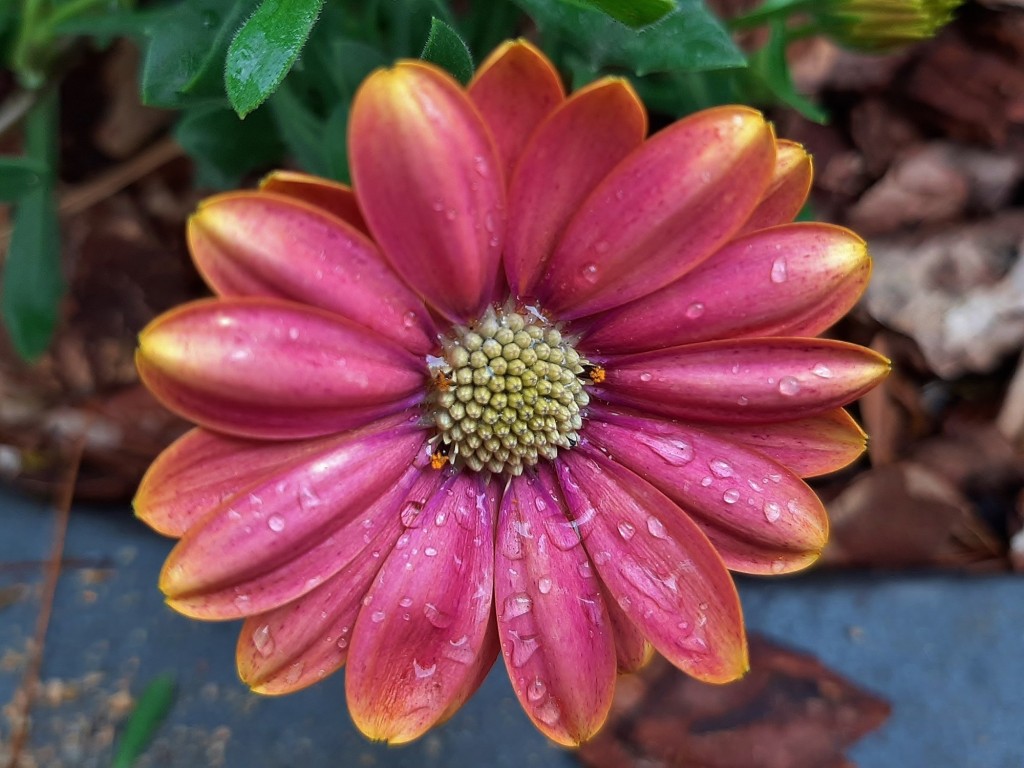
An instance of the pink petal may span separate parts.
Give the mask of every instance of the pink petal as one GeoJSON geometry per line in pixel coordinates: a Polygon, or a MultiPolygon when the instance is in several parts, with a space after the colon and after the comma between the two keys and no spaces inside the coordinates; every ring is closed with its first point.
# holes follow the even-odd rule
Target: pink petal
{"type": "Polygon", "coordinates": [[[627,81],[606,77],[577,92],[540,126],[527,146],[509,188],[509,226],[505,257],[505,269],[513,292],[522,297],[534,296],[537,281],[546,269],[549,258],[566,225],[584,200],[615,165],[643,142],[647,127],[646,111],[627,81]]]}
{"type": "Polygon", "coordinates": [[[133,503],[136,515],[161,534],[178,538],[206,514],[244,492],[266,476],[319,450],[329,450],[338,440],[334,437],[305,441],[259,441],[236,438],[196,428],[183,435],[157,457],[142,479],[133,503]]]}
{"type": "Polygon", "coordinates": [[[543,119],[558,107],[564,99],[564,91],[558,73],[545,55],[525,39],[506,42],[493,51],[480,66],[468,87],[468,94],[486,123],[495,141],[505,174],[508,178],[530,136],[543,119]]]}
{"type": "Polygon", "coordinates": [[[740,230],[744,233],[793,221],[804,205],[810,192],[813,175],[812,159],[800,144],[785,140],[776,140],[776,162],[772,180],[757,206],[740,230]]]}
{"type": "Polygon", "coordinates": [[[466,322],[476,318],[492,299],[504,234],[504,180],[491,138],[479,114],[456,82],[436,68],[421,62],[403,62],[391,69],[377,71],[365,81],[355,96],[350,121],[349,141],[351,169],[361,209],[375,239],[394,268],[425,300],[450,320],[466,322]]]}
{"type": "Polygon", "coordinates": [[[545,466],[537,477],[515,476],[504,496],[499,517],[495,571],[495,601],[498,625],[506,666],[518,700],[538,729],[557,743],[574,747],[594,735],[608,716],[615,684],[616,658],[613,636],[600,587],[578,535],[570,525],[553,474],[545,466]]]}
{"type": "Polygon", "coordinates": [[[307,594],[274,610],[247,619],[240,634],[237,653],[238,668],[242,680],[257,692],[273,695],[288,693],[307,686],[342,667],[347,659],[352,630],[368,589],[402,532],[402,516],[398,510],[423,505],[438,488],[442,479],[441,473],[411,469],[404,479],[395,504],[388,507],[375,506],[381,511],[370,530],[353,532],[357,550],[344,568],[307,594]]]}
{"type": "Polygon", "coordinates": [[[398,541],[368,593],[353,632],[346,682],[349,711],[358,728],[371,738],[399,744],[418,737],[449,713],[453,701],[462,700],[479,678],[478,658],[484,651],[492,609],[496,491],[477,474],[461,473],[449,476],[398,541]]]}
{"type": "Polygon", "coordinates": [[[708,425],[705,429],[733,442],[758,451],[803,477],[814,477],[841,469],[857,459],[866,449],[867,436],[848,413],[841,408],[808,418],[765,425],[708,425]]]}
{"type": "Polygon", "coordinates": [[[636,672],[643,668],[650,660],[654,653],[654,648],[646,639],[641,631],[628,617],[619,606],[617,602],[609,596],[606,590],[602,590],[605,606],[614,634],[617,669],[619,673],[626,674],[636,672]]]}
{"type": "Polygon", "coordinates": [[[583,448],[563,453],[556,464],[566,499],[601,579],[626,616],[637,625],[659,653],[683,671],[705,682],[723,683],[738,679],[748,668],[746,641],[738,595],[727,569],[700,529],[669,499],[636,475],[595,451],[583,448]]]}
{"type": "Polygon", "coordinates": [[[221,299],[190,302],[160,316],[141,332],[136,362],[144,383],[165,406],[200,425],[241,436],[279,438],[320,436],[367,423],[372,418],[408,407],[407,401],[421,398],[427,372],[422,360],[372,332],[323,310],[271,299],[221,299]]]}
{"type": "Polygon", "coordinates": [[[607,354],[642,351],[717,339],[789,334],[788,329],[794,325],[805,327],[813,320],[819,331],[831,325],[851,308],[867,283],[871,265],[864,241],[848,230],[828,224],[792,224],[757,232],[729,243],[695,270],[658,291],[597,317],[581,348],[607,354]]]}
{"type": "Polygon", "coordinates": [[[557,317],[568,320],[612,308],[661,288],[690,270],[727,241],[747,218],[768,184],[775,160],[773,132],[760,113],[743,107],[719,107],[692,115],[655,134],[602,181],[569,224],[536,291],[544,307],[557,317]]]}
{"type": "Polygon", "coordinates": [[[652,484],[695,520],[731,570],[761,574],[788,572],[801,569],[817,559],[828,538],[828,521],[824,508],[812,490],[789,469],[756,452],[710,433],[669,422],[613,414],[603,410],[593,413],[586,429],[586,439],[611,455],[615,460],[652,484]]]}
{"type": "Polygon", "coordinates": [[[205,200],[188,222],[189,246],[196,264],[209,285],[221,296],[262,296],[282,298],[328,310],[375,331],[417,353],[428,354],[435,346],[433,325],[422,303],[386,264],[372,242],[354,227],[305,202],[264,192],[233,192],[205,200]]]}
{"type": "Polygon", "coordinates": [[[606,379],[598,394],[609,402],[637,407],[647,412],[714,423],[744,424],[787,421],[813,416],[852,402],[879,383],[888,374],[889,360],[866,348],[830,340],[799,338],[766,338],[700,343],[616,358],[606,364],[606,379]]]}
{"type": "Polygon", "coordinates": [[[372,534],[397,507],[415,474],[408,475],[414,459],[425,457],[424,435],[413,420],[392,420],[323,443],[296,462],[282,466],[208,514],[190,528],[169,555],[161,574],[160,586],[172,607],[190,616],[209,619],[235,618],[269,610],[305,594],[345,565],[364,548],[364,535],[372,534]]]}
{"type": "Polygon", "coordinates": [[[283,195],[306,202],[324,210],[347,223],[364,234],[370,233],[360,210],[355,194],[349,186],[330,180],[294,171],[279,170],[270,173],[260,181],[259,187],[261,191],[283,195]]]}

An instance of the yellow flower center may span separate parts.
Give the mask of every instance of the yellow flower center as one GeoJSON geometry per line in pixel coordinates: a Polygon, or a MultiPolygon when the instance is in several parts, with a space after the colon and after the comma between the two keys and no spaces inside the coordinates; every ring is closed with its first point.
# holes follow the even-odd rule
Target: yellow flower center
{"type": "Polygon", "coordinates": [[[516,476],[543,457],[552,460],[559,450],[576,446],[583,419],[582,409],[590,402],[583,385],[600,380],[594,373],[603,370],[590,365],[557,330],[540,317],[532,314],[489,309],[482,319],[468,328],[455,328],[452,338],[445,343],[444,358],[433,367],[435,385],[428,401],[438,440],[432,463],[438,469],[449,460],[475,471],[508,472],[516,476]]]}

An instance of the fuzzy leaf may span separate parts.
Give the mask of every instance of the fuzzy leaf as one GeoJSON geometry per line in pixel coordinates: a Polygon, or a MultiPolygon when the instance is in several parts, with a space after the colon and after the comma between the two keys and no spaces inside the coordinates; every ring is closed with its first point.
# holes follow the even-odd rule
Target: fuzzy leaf
{"type": "Polygon", "coordinates": [[[677,4],[672,0],[564,0],[562,1],[580,7],[596,9],[632,28],[640,28],[657,22],[673,11],[677,4]]]}
{"type": "Polygon", "coordinates": [[[458,80],[465,85],[473,77],[474,67],[471,54],[466,44],[453,28],[438,18],[432,17],[430,31],[421,55],[423,60],[436,64],[451,73],[458,80]]]}

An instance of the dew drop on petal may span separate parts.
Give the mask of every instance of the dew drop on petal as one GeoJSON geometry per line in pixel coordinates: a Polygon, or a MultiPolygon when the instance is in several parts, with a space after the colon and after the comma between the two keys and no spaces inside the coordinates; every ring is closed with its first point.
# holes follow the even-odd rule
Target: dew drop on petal
{"type": "Polygon", "coordinates": [[[417,679],[425,679],[430,677],[436,672],[437,664],[425,665],[420,665],[416,659],[414,659],[413,664],[414,674],[417,679]]]}
{"type": "Polygon", "coordinates": [[[547,725],[552,726],[560,720],[561,714],[557,704],[553,699],[549,699],[535,711],[538,718],[547,725]]]}
{"type": "Polygon", "coordinates": [[[652,374],[646,371],[641,373],[639,377],[640,381],[645,382],[645,383],[650,382],[653,378],[652,374]]]}
{"type": "Polygon", "coordinates": [[[532,610],[533,602],[531,598],[525,593],[518,593],[507,597],[505,601],[502,618],[507,621],[527,613],[532,610]]]}
{"type": "Polygon", "coordinates": [[[511,660],[512,665],[517,668],[525,664],[541,646],[537,635],[523,635],[512,629],[508,634],[512,645],[511,660]]]}
{"type": "Polygon", "coordinates": [[[285,677],[284,680],[286,684],[291,685],[295,684],[301,677],[305,666],[304,662],[300,661],[291,665],[288,672],[285,677]]]}
{"type": "Polygon", "coordinates": [[[544,512],[547,508],[547,504],[544,499],[538,496],[534,500],[534,505],[538,512],[544,512]]]}
{"type": "Polygon", "coordinates": [[[664,524],[657,518],[652,516],[647,519],[647,527],[648,531],[652,537],[660,539],[667,539],[667,533],[664,524]]]}
{"type": "Polygon", "coordinates": [[[528,686],[526,691],[528,700],[532,702],[537,702],[546,695],[547,691],[546,684],[539,678],[535,678],[528,686]]]}
{"type": "Polygon", "coordinates": [[[801,508],[799,504],[796,499],[790,499],[787,503],[787,508],[789,512],[795,515],[801,514],[801,508]]]}
{"type": "Polygon", "coordinates": [[[585,281],[592,284],[596,282],[597,278],[598,269],[597,265],[593,263],[586,264],[581,271],[581,275],[585,281]]]}
{"type": "Polygon", "coordinates": [[[424,550],[424,555],[428,557],[434,557],[438,554],[438,550],[433,547],[426,547],[424,550]]]}
{"type": "Polygon", "coordinates": [[[788,276],[788,271],[786,259],[780,256],[773,261],[770,274],[771,281],[776,284],[780,284],[786,281],[788,276]]]}
{"type": "Polygon", "coordinates": [[[640,432],[635,435],[635,439],[646,446],[657,455],[672,466],[683,466],[693,460],[694,456],[693,447],[683,440],[660,437],[640,432]]]}
{"type": "Polygon", "coordinates": [[[553,583],[552,578],[545,576],[538,579],[538,589],[540,593],[546,595],[550,593],[552,589],[553,583]]]}
{"type": "Polygon", "coordinates": [[[280,532],[284,530],[286,524],[284,518],[279,515],[271,515],[267,520],[267,524],[271,531],[280,532]]]}
{"type": "Polygon", "coordinates": [[[768,501],[764,507],[764,515],[768,522],[773,523],[780,519],[782,510],[780,505],[776,502],[772,501],[768,501]]]}
{"type": "Polygon", "coordinates": [[[253,644],[259,654],[264,657],[268,657],[273,652],[275,647],[274,642],[271,636],[269,625],[264,624],[259,627],[253,632],[252,639],[253,644]]]}
{"type": "Polygon", "coordinates": [[[749,404],[749,398],[742,395],[737,398],[737,404],[741,406],[745,406],[749,404]]]}
{"type": "Polygon", "coordinates": [[[740,497],[740,492],[736,489],[732,488],[725,491],[723,495],[723,501],[727,504],[734,504],[740,497]]]}
{"type": "Polygon", "coordinates": [[[618,525],[618,531],[623,540],[628,541],[632,539],[635,533],[635,527],[630,523],[626,521],[621,521],[618,525]]]}
{"type": "Polygon", "coordinates": [[[784,376],[779,380],[778,387],[779,392],[786,396],[793,396],[799,393],[801,386],[799,381],[794,376],[784,376]]]}
{"type": "Polygon", "coordinates": [[[414,601],[412,597],[408,596],[399,599],[399,605],[406,608],[411,606],[414,601]]]}
{"type": "Polygon", "coordinates": [[[701,480],[700,485],[703,487],[709,487],[714,482],[712,476],[706,476],[701,480]]]}
{"type": "Polygon", "coordinates": [[[832,378],[833,374],[832,370],[829,367],[822,363],[817,363],[812,369],[812,373],[816,376],[823,379],[828,379],[832,378]]]}
{"type": "Polygon", "coordinates": [[[771,565],[771,569],[773,573],[780,573],[784,571],[786,567],[785,563],[782,559],[773,561],[771,565]]]}
{"type": "Polygon", "coordinates": [[[687,308],[685,312],[686,317],[690,319],[696,319],[702,316],[705,310],[705,305],[701,302],[692,302],[687,308]]]}
{"type": "Polygon", "coordinates": [[[379,623],[383,621],[385,617],[385,613],[382,611],[374,611],[371,615],[371,620],[375,623],[379,623]]]}
{"type": "Polygon", "coordinates": [[[594,554],[593,559],[594,563],[598,565],[603,565],[607,563],[611,560],[611,553],[606,550],[602,550],[594,554]]]}
{"type": "Polygon", "coordinates": [[[713,459],[708,464],[709,468],[714,475],[721,478],[731,477],[733,474],[733,468],[728,462],[722,459],[713,459]]]}

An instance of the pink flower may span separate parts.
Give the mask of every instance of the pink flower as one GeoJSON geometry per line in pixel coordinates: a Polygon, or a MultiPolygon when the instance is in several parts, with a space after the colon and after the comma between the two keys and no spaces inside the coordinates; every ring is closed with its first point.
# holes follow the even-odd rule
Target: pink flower
{"type": "Polygon", "coordinates": [[[688,674],[713,683],[734,680],[747,670],[746,641],[737,593],[728,570],[766,574],[794,571],[813,562],[827,537],[822,505],[800,478],[837,469],[861,453],[865,436],[842,408],[885,376],[888,361],[861,347],[813,338],[853,305],[869,277],[865,243],[847,230],[823,224],[790,224],[809,191],[811,161],[799,146],[777,140],[759,112],[728,106],[692,115],[648,138],[645,112],[626,80],[603,79],[567,97],[550,63],[525,41],[495,51],[466,90],[429,64],[408,61],[369,76],[352,107],[349,146],[355,189],[292,173],[271,174],[259,191],[222,194],[203,203],[189,224],[189,240],[196,264],[218,297],[188,304],[157,319],[141,334],[137,365],[146,384],[168,407],[201,425],[159,456],[138,491],[136,512],[156,530],[181,539],[167,560],[160,583],[172,608],[201,619],[245,619],[238,646],[239,674],[256,691],[275,695],[302,688],[347,664],[347,701],[356,725],[372,738],[406,742],[452,715],[482,682],[500,651],[518,698],[537,727],[557,742],[574,745],[592,736],[607,716],[617,671],[636,670],[655,649],[688,674]]]}

